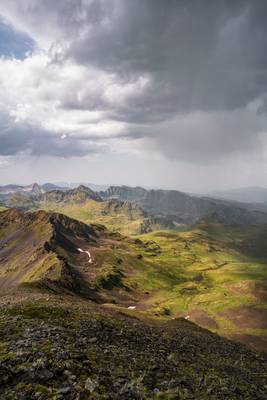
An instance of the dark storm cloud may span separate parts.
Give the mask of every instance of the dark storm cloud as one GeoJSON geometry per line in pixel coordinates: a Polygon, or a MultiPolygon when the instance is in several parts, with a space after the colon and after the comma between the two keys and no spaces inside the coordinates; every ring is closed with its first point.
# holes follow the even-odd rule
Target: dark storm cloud
{"type": "MultiPolygon", "coordinates": [[[[17,20],[25,21],[25,29],[38,39],[50,41],[50,55],[54,64],[59,65],[69,61],[110,74],[121,87],[137,83],[143,78],[147,84],[121,101],[111,101],[104,90],[97,88],[82,96],[74,84],[73,91],[59,96],[60,108],[67,111],[104,111],[111,121],[121,121],[125,123],[124,135],[130,139],[142,138],[148,140],[147,152],[156,149],[168,157],[203,163],[222,158],[228,155],[261,151],[263,133],[267,127],[265,115],[267,107],[267,0],[57,0],[48,0],[43,2],[36,0],[8,0],[5,7],[8,11],[18,16],[17,20]]],[[[55,135],[43,143],[45,151],[68,155],[74,152],[81,155],[91,148],[82,144],[78,136],[63,141],[55,135]]],[[[29,133],[24,133],[26,143],[30,143],[35,132],[29,128],[29,133]]],[[[39,141],[36,146],[31,146],[32,152],[39,152],[39,141]]],[[[43,133],[39,133],[39,140],[43,137],[43,133]]]]}
{"type": "Polygon", "coordinates": [[[178,118],[156,127],[152,135],[148,133],[147,137],[152,137],[155,148],[165,154],[168,158],[177,159],[184,161],[192,160],[196,163],[205,164],[227,161],[227,157],[250,154],[251,158],[260,154],[266,144],[264,130],[266,130],[267,120],[264,115],[260,118],[251,113],[239,110],[234,112],[206,113],[195,113],[194,116],[178,118]]]}
{"type": "MultiPolygon", "coordinates": [[[[147,110],[156,113],[158,118],[162,112],[162,118],[169,117],[169,113],[199,110],[225,110],[239,108],[265,93],[267,82],[267,22],[267,2],[263,0],[133,0],[68,0],[26,1],[9,0],[8,3],[15,4],[17,12],[37,34],[52,35],[54,42],[61,41],[64,48],[63,55],[74,59],[79,63],[97,67],[117,74],[121,82],[133,81],[143,74],[148,74],[151,78],[151,84],[147,92],[136,104],[132,103],[128,110],[118,110],[119,117],[125,120],[135,118],[146,119],[147,110]]],[[[54,61],[62,60],[62,53],[58,54],[54,48],[54,61]]]]}
{"type": "MultiPolygon", "coordinates": [[[[245,1],[208,0],[204,1],[150,0],[120,1],[108,1],[91,2],[88,7],[84,6],[84,22],[79,29],[76,25],[76,36],[71,42],[66,54],[81,63],[95,65],[118,74],[121,80],[130,81],[143,74],[149,74],[151,78],[151,85],[143,97],[137,99],[138,104],[131,104],[128,110],[119,110],[120,117],[126,119],[139,119],[154,118],[153,113],[162,118],[169,118],[170,113],[200,110],[229,110],[246,106],[249,102],[265,93],[267,84],[267,53],[266,49],[267,25],[267,4],[265,0],[245,1]]],[[[65,13],[65,20],[69,19],[65,13]]]]}

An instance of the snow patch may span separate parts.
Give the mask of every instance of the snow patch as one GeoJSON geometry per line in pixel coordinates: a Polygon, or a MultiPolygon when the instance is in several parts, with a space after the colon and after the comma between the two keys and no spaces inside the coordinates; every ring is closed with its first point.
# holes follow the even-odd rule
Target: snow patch
{"type": "Polygon", "coordinates": [[[92,263],[92,259],[91,255],[89,251],[85,251],[80,248],[76,249],[80,252],[85,253],[87,254],[89,258],[88,262],[91,263],[92,263]]]}

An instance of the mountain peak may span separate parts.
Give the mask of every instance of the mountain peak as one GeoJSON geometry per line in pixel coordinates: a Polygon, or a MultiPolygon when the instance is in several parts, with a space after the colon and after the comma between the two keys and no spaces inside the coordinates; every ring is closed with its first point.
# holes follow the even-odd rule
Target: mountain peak
{"type": "Polygon", "coordinates": [[[67,191],[64,197],[67,199],[78,202],[83,202],[90,199],[93,200],[97,201],[101,201],[102,200],[100,196],[98,194],[88,187],[84,185],[79,185],[78,187],[67,191]]]}
{"type": "Polygon", "coordinates": [[[88,191],[93,192],[93,190],[86,186],[82,184],[80,185],[76,188],[76,190],[83,191],[88,191]]]}
{"type": "Polygon", "coordinates": [[[32,192],[34,192],[36,194],[40,194],[44,193],[44,191],[41,185],[39,185],[36,181],[34,184],[33,182],[32,188],[32,192]]]}

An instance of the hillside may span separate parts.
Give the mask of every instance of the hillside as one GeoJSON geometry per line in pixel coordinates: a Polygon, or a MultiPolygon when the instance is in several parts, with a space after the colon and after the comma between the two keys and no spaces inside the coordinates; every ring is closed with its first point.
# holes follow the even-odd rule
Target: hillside
{"type": "Polygon", "coordinates": [[[124,310],[130,307],[136,315],[161,319],[170,319],[182,316],[223,335],[241,340],[259,349],[267,349],[267,332],[266,319],[267,292],[266,281],[267,275],[266,264],[267,258],[265,240],[266,227],[254,227],[246,229],[225,227],[214,217],[203,220],[193,228],[184,232],[166,231],[157,231],[132,239],[108,231],[101,225],[86,225],[61,214],[41,211],[27,213],[11,210],[0,213],[0,285],[2,291],[8,291],[28,285],[76,294],[124,310]]]}

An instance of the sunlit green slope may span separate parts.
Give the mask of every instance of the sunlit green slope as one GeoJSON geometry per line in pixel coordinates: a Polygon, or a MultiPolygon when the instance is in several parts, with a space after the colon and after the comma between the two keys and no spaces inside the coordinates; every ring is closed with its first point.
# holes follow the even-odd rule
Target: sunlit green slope
{"type": "Polygon", "coordinates": [[[140,237],[144,243],[148,243],[148,248],[140,246],[140,259],[135,265],[135,274],[130,277],[131,284],[137,287],[147,294],[142,300],[142,308],[156,314],[171,317],[183,316],[200,324],[225,335],[242,335],[241,339],[252,343],[262,338],[263,346],[267,344],[267,263],[266,228],[252,228],[245,230],[226,228],[219,224],[210,222],[200,224],[190,231],[182,232],[164,231],[147,234],[140,237]]]}

